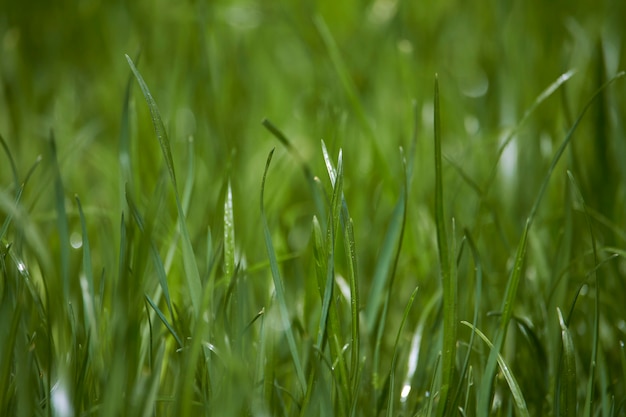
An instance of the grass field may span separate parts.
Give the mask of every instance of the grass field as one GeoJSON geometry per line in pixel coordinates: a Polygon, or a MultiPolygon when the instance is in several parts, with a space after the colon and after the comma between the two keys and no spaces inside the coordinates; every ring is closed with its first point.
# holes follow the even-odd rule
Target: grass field
{"type": "Polygon", "coordinates": [[[56,1],[1,2],[0,8],[0,416],[219,416],[242,415],[259,416],[626,416],[626,150],[625,1],[439,1],[431,4],[397,0],[349,1],[56,1]]]}

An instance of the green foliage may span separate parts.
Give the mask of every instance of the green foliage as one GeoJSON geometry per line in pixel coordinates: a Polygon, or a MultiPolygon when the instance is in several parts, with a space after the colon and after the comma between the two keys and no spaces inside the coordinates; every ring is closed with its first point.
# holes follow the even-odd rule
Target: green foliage
{"type": "Polygon", "coordinates": [[[0,381],[0,415],[35,416],[141,415],[506,416],[626,416],[626,312],[624,308],[626,251],[626,109],[624,1],[486,2],[479,4],[444,1],[429,5],[391,0],[366,2],[217,1],[205,2],[30,2],[27,8],[14,2],[3,6],[0,22],[0,381]]]}

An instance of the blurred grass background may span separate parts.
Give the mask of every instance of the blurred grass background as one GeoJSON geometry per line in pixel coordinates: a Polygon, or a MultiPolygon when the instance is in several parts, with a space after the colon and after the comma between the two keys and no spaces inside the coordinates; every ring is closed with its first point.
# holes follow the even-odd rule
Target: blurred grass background
{"type": "MultiPolygon", "coordinates": [[[[104,288],[102,303],[116,322],[114,281],[121,261],[120,217],[131,218],[123,187],[128,182],[142,212],[157,211],[153,237],[164,260],[170,255],[168,278],[175,306],[182,311],[189,307],[179,250],[170,253],[176,222],[176,207],[164,183],[164,166],[145,101],[133,81],[128,113],[124,111],[124,94],[130,71],[124,53],[134,59],[158,105],[170,139],[179,184],[193,180],[187,223],[202,277],[217,269],[216,285],[228,293],[222,256],[212,265],[211,253],[218,253],[224,231],[224,200],[231,181],[237,259],[244,286],[236,288],[240,326],[268,304],[271,282],[258,207],[261,177],[269,149],[278,147],[266,189],[266,210],[285,282],[302,347],[314,339],[318,308],[311,242],[311,218],[318,212],[299,163],[260,123],[266,117],[286,134],[330,194],[319,141],[323,138],[333,156],[343,149],[344,193],[354,222],[362,306],[366,303],[392,213],[402,188],[401,146],[407,151],[416,124],[417,142],[404,239],[395,280],[383,346],[384,367],[389,367],[395,335],[412,289],[420,288],[403,342],[405,375],[412,338],[422,319],[438,341],[441,309],[428,316],[420,314],[440,288],[434,217],[433,78],[438,73],[441,95],[446,211],[457,227],[450,233],[461,242],[463,227],[472,230],[485,272],[479,328],[495,329],[498,321],[486,313],[499,310],[517,242],[555,150],[593,92],[623,67],[625,1],[443,1],[430,3],[393,0],[355,1],[108,1],[25,1],[0,4],[0,131],[14,160],[20,180],[15,182],[4,154],[0,168],[3,201],[10,201],[39,155],[43,158],[21,196],[21,214],[2,241],[29,264],[37,288],[48,279],[49,303],[58,300],[65,242],[60,239],[54,166],[48,138],[54,133],[70,237],[77,243],[68,253],[69,277],[84,275],[80,217],[73,196],[79,195],[87,219],[96,288],[104,288]],[[501,145],[544,89],[569,70],[576,73],[533,113],[504,152],[493,187],[486,188],[501,145]],[[129,115],[130,179],[119,163],[124,114],[129,115]]],[[[571,146],[556,171],[530,237],[528,260],[516,305],[516,315],[530,323],[539,342],[512,333],[506,349],[535,416],[552,409],[550,394],[558,371],[560,330],[555,307],[568,312],[581,288],[571,325],[581,375],[588,371],[593,308],[589,272],[595,268],[585,217],[565,173],[570,169],[587,203],[601,257],[601,346],[599,399],[614,392],[613,412],[624,415],[624,351],[618,343],[626,338],[625,279],[626,210],[626,140],[624,126],[626,84],[620,80],[602,93],[577,130],[571,146]]],[[[440,345],[425,343],[412,384],[416,393],[404,410],[422,409],[440,345]]],[[[466,254],[459,258],[459,319],[471,321],[475,298],[472,265],[466,254]]],[[[277,354],[277,378],[292,393],[284,355],[277,354]]],[[[139,294],[157,288],[151,269],[139,294]]],[[[336,273],[347,276],[348,260],[339,256],[336,273]]],[[[100,363],[91,376],[102,383],[107,376],[100,363]]],[[[33,335],[37,320],[24,325],[23,333],[33,335]]],[[[71,299],[80,305],[80,288],[74,285],[71,299]]],[[[359,409],[372,400],[364,387],[359,409]]],[[[255,382],[247,382],[242,390],[247,400],[255,382]]],[[[227,411],[241,411],[234,395],[227,411]]],[[[94,389],[92,407],[106,388],[94,389]]],[[[162,397],[174,386],[162,381],[162,397]]],[[[7,318],[16,304],[5,301],[7,318]]],[[[53,358],[63,358],[59,340],[53,358]]],[[[460,337],[466,341],[470,332],[461,328],[460,337]]],[[[232,375],[247,375],[246,365],[232,375]]],[[[1,219],[12,212],[5,203],[1,219]]],[[[602,401],[604,416],[612,406],[602,401]]],[[[585,398],[584,384],[580,384],[578,395],[585,398]]]]}

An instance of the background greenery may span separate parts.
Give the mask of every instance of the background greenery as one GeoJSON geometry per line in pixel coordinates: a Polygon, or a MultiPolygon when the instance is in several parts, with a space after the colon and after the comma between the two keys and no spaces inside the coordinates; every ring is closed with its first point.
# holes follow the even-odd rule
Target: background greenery
{"type": "Polygon", "coordinates": [[[3,147],[0,169],[0,334],[0,414],[5,415],[372,415],[487,415],[626,415],[626,337],[625,82],[622,78],[601,91],[571,137],[567,134],[596,90],[623,68],[625,3],[621,1],[361,1],[213,1],[209,2],[28,0],[0,3],[0,131],[3,147]],[[492,341],[498,341],[500,314],[509,305],[513,316],[500,352],[515,378],[522,404],[499,370],[491,386],[489,347],[460,321],[472,323],[492,341]],[[124,54],[132,58],[158,106],[167,135],[156,141],[153,117],[124,54]],[[443,206],[436,208],[435,109],[441,117],[443,206]],[[260,210],[261,183],[268,153],[276,146],[264,191],[265,215],[260,210]],[[560,143],[572,139],[550,177],[547,172],[560,143]],[[548,184],[535,216],[530,212],[544,182],[548,184]],[[452,338],[443,336],[444,321],[456,328],[452,338]],[[432,90],[436,72],[439,80],[439,108],[432,90]],[[533,220],[524,246],[524,227],[530,215],[533,220]],[[449,270],[449,285],[440,278],[449,270]]]}

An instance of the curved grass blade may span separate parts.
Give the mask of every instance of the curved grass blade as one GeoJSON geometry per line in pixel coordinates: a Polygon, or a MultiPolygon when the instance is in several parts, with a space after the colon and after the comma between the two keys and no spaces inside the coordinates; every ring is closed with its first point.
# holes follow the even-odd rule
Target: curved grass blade
{"type": "Polygon", "coordinates": [[[184,345],[182,341],[175,330],[170,324],[167,320],[165,316],[159,308],[150,297],[148,294],[144,294],[145,298],[157,315],[161,321],[172,335],[175,339],[177,343],[179,348],[182,348],[184,345]]]}
{"type": "Polygon", "coordinates": [[[557,377],[560,381],[561,391],[559,401],[561,405],[559,415],[568,416],[576,416],[577,381],[576,374],[576,362],[573,341],[567,325],[559,308],[557,306],[557,311],[559,322],[561,329],[561,335],[564,357],[564,367],[557,377]]]}
{"type": "Polygon", "coordinates": [[[173,160],[171,152],[170,143],[156,103],[151,94],[147,85],[132,60],[127,54],[125,56],[132,71],[139,84],[149,108],[156,135],[158,140],[165,160],[166,166],[175,190],[177,190],[177,186],[173,160]]]}
{"type": "Polygon", "coordinates": [[[183,265],[185,273],[186,282],[190,297],[195,318],[199,318],[202,293],[202,286],[198,267],[185,220],[185,214],[179,197],[170,146],[169,140],[157,106],[146,84],[141,75],[128,55],[125,56],[132,71],[140,86],[151,113],[152,119],[156,134],[166,163],[167,168],[174,190],[179,222],[178,223],[182,239],[182,245],[183,265]]]}
{"type": "Polygon", "coordinates": [[[408,316],[419,287],[416,287],[413,291],[406,306],[395,340],[392,359],[389,376],[388,375],[389,383],[389,391],[387,409],[386,415],[390,417],[395,415],[393,407],[394,405],[395,376],[395,371],[399,347],[400,337],[408,316]]]}
{"type": "Polygon", "coordinates": [[[440,264],[443,294],[444,321],[443,330],[442,363],[442,379],[440,391],[440,398],[437,413],[439,417],[452,412],[454,395],[452,386],[454,377],[455,367],[458,312],[457,311],[457,288],[456,277],[453,276],[446,227],[446,219],[444,211],[443,185],[441,143],[440,103],[438,78],[435,75],[434,106],[434,132],[435,154],[435,214],[438,250],[440,264]]]}
{"type": "Polygon", "coordinates": [[[515,300],[521,276],[527,245],[528,234],[552,174],[561,157],[571,140],[575,131],[585,114],[603,90],[618,79],[624,76],[626,72],[620,72],[604,84],[596,91],[585,105],[559,147],[554,156],[542,183],[528,217],[517,249],[513,269],[507,283],[506,292],[502,307],[502,316],[493,347],[488,360],[481,386],[481,395],[479,399],[479,409],[481,413],[488,414],[492,388],[493,379],[495,372],[497,357],[501,351],[513,311],[513,304],[515,300]]]}
{"type": "Polygon", "coordinates": [[[497,167],[506,148],[536,110],[539,106],[575,74],[576,70],[569,70],[561,75],[543,91],[537,97],[529,108],[525,112],[520,121],[510,133],[505,138],[499,148],[494,165],[492,168],[484,188],[485,191],[489,189],[494,180],[497,173],[497,167]]]}
{"type": "MultiPolygon", "coordinates": [[[[504,377],[511,391],[518,416],[525,417],[530,417],[522,391],[515,377],[502,356],[498,352],[497,362],[504,377]]],[[[471,329],[491,348],[491,352],[494,352],[493,344],[491,342],[480,330],[470,323],[465,321],[460,322],[471,329]]]]}
{"type": "Polygon", "coordinates": [[[294,364],[298,381],[302,392],[307,388],[306,380],[303,368],[298,352],[297,347],[293,333],[286,302],[286,296],[271,237],[264,208],[264,194],[266,177],[274,151],[273,148],[268,156],[263,176],[261,188],[261,216],[263,225],[265,242],[270,262],[270,267],[274,283],[280,314],[285,330],[287,340],[294,364]]]}

